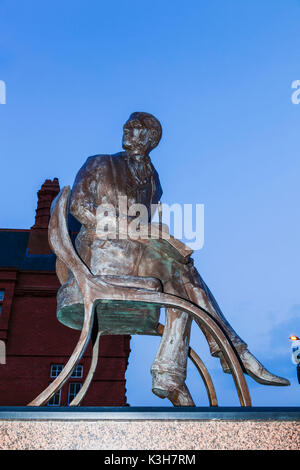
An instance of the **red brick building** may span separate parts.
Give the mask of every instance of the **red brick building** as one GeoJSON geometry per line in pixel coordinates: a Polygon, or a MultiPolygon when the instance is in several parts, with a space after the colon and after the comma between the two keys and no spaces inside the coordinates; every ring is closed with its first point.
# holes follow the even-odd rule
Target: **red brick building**
{"type": "MultiPolygon", "coordinates": [[[[56,293],[60,285],[55,272],[55,256],[50,250],[48,243],[47,230],[50,213],[50,204],[59,191],[59,184],[56,178],[52,181],[47,179],[38,193],[38,202],[35,223],[30,230],[0,229],[0,337],[2,350],[5,342],[6,354],[6,364],[0,364],[0,406],[24,406],[39,394],[57,375],[70,356],[77,342],[80,332],[71,329],[59,323],[56,317],[56,293]]],[[[126,406],[125,373],[128,361],[130,336],[104,336],[100,342],[100,352],[99,363],[89,390],[81,406],[126,406]]],[[[61,390],[50,402],[49,406],[66,406],[80,388],[88,371],[91,359],[91,346],[89,346],[74,373],[61,390]]],[[[69,218],[70,237],[74,241],[81,225],[70,215],[69,218]]]]}

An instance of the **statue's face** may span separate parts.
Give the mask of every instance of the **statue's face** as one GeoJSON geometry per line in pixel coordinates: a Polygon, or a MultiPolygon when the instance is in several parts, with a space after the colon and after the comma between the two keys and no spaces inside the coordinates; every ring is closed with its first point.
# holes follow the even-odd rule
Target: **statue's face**
{"type": "Polygon", "coordinates": [[[123,127],[123,136],[122,145],[124,149],[136,154],[145,154],[150,150],[151,146],[151,131],[145,127],[143,125],[139,120],[132,119],[132,120],[127,121],[123,127]]]}

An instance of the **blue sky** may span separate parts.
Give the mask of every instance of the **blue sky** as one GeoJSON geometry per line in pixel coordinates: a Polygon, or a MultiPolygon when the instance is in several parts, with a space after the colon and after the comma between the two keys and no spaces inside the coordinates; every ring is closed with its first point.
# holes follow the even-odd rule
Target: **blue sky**
{"type": "MultiPolygon", "coordinates": [[[[270,370],[291,380],[292,386],[283,388],[260,386],[249,377],[248,381],[254,405],[299,405],[300,389],[290,357],[289,333],[300,334],[300,281],[299,160],[300,105],[291,104],[292,81],[300,79],[300,0],[185,0],[153,0],[149,2],[142,0],[63,0],[1,0],[0,6],[0,77],[7,85],[7,105],[0,105],[0,153],[1,157],[0,226],[10,228],[29,228],[33,223],[37,191],[45,179],[58,177],[61,185],[72,184],[78,170],[88,156],[100,153],[115,153],[121,149],[122,125],[132,111],[147,111],[157,116],[163,125],[163,140],[150,156],[160,175],[164,191],[163,202],[205,204],[205,245],[194,257],[196,266],[213,292],[228,319],[253,352],[270,370]]],[[[132,351],[127,376],[127,395],[130,405],[169,405],[151,394],[150,366],[158,346],[159,338],[133,337],[131,345],[132,351]]],[[[215,382],[220,405],[238,405],[231,377],[222,373],[218,361],[210,357],[204,339],[193,329],[192,344],[207,364],[215,382]]],[[[205,390],[193,367],[189,365],[187,382],[198,405],[207,406],[205,390]]]]}

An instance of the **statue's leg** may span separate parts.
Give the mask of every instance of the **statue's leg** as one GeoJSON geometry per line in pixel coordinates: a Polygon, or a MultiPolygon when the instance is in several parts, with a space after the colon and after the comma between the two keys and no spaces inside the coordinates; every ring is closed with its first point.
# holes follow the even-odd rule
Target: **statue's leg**
{"type": "Polygon", "coordinates": [[[166,322],[160,345],[158,351],[151,369],[151,373],[153,378],[152,389],[155,394],[162,398],[169,398],[172,403],[176,406],[195,406],[192,398],[185,384],[187,360],[188,355],[191,321],[188,314],[175,309],[168,308],[166,311],[166,322]]]}
{"type": "MultiPolygon", "coordinates": [[[[215,309],[203,288],[196,285],[191,282],[185,284],[185,288],[188,295],[189,300],[203,308],[207,311],[219,322],[234,346],[239,353],[243,350],[247,348],[247,344],[241,339],[233,329],[225,318],[219,314],[219,311],[215,309]]],[[[215,357],[219,357],[220,353],[220,348],[215,340],[205,328],[199,325],[205,336],[209,345],[211,355],[215,357]]],[[[224,371],[228,371],[227,370],[226,362],[221,363],[224,367],[224,371]]]]}
{"type": "MultiPolygon", "coordinates": [[[[151,369],[151,373],[153,378],[152,389],[155,394],[162,398],[167,398],[172,402],[174,406],[195,406],[189,391],[185,383],[187,362],[189,347],[191,323],[191,318],[187,313],[171,308],[166,308],[166,322],[160,345],[158,351],[151,369]]],[[[164,285],[165,292],[181,295],[178,289],[174,288],[174,285],[164,285]]]]}
{"type": "MultiPolygon", "coordinates": [[[[221,310],[209,289],[191,262],[186,267],[183,277],[185,285],[185,289],[189,299],[194,303],[207,310],[215,318],[216,318],[235,348],[244,367],[246,373],[252,377],[256,381],[265,385],[289,385],[289,381],[283,378],[277,376],[271,373],[251,354],[247,348],[247,344],[241,339],[231,326],[224,316],[221,310]]],[[[230,369],[219,347],[213,338],[202,326],[201,328],[209,344],[211,354],[216,357],[220,357],[221,365],[225,373],[230,373],[230,369]]]]}
{"type": "MultiPolygon", "coordinates": [[[[206,310],[218,321],[235,348],[239,353],[243,350],[247,348],[247,344],[238,336],[223,314],[218,304],[207,286],[194,266],[192,259],[188,264],[183,267],[182,272],[182,278],[187,296],[190,300],[206,310]]],[[[220,349],[215,340],[205,329],[201,328],[209,344],[211,354],[214,356],[219,356],[220,349]]]]}

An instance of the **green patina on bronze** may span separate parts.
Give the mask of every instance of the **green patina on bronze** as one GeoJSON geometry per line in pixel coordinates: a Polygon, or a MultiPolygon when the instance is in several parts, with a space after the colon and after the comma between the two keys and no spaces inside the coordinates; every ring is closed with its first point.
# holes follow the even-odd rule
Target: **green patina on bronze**
{"type": "MultiPolygon", "coordinates": [[[[157,329],[160,313],[160,308],[155,305],[144,302],[128,301],[101,300],[95,308],[95,314],[97,319],[99,331],[106,335],[135,334],[158,335],[157,329]]],[[[58,320],[63,324],[77,330],[81,330],[83,325],[84,315],[84,305],[79,303],[63,307],[57,313],[58,320]]]]}

